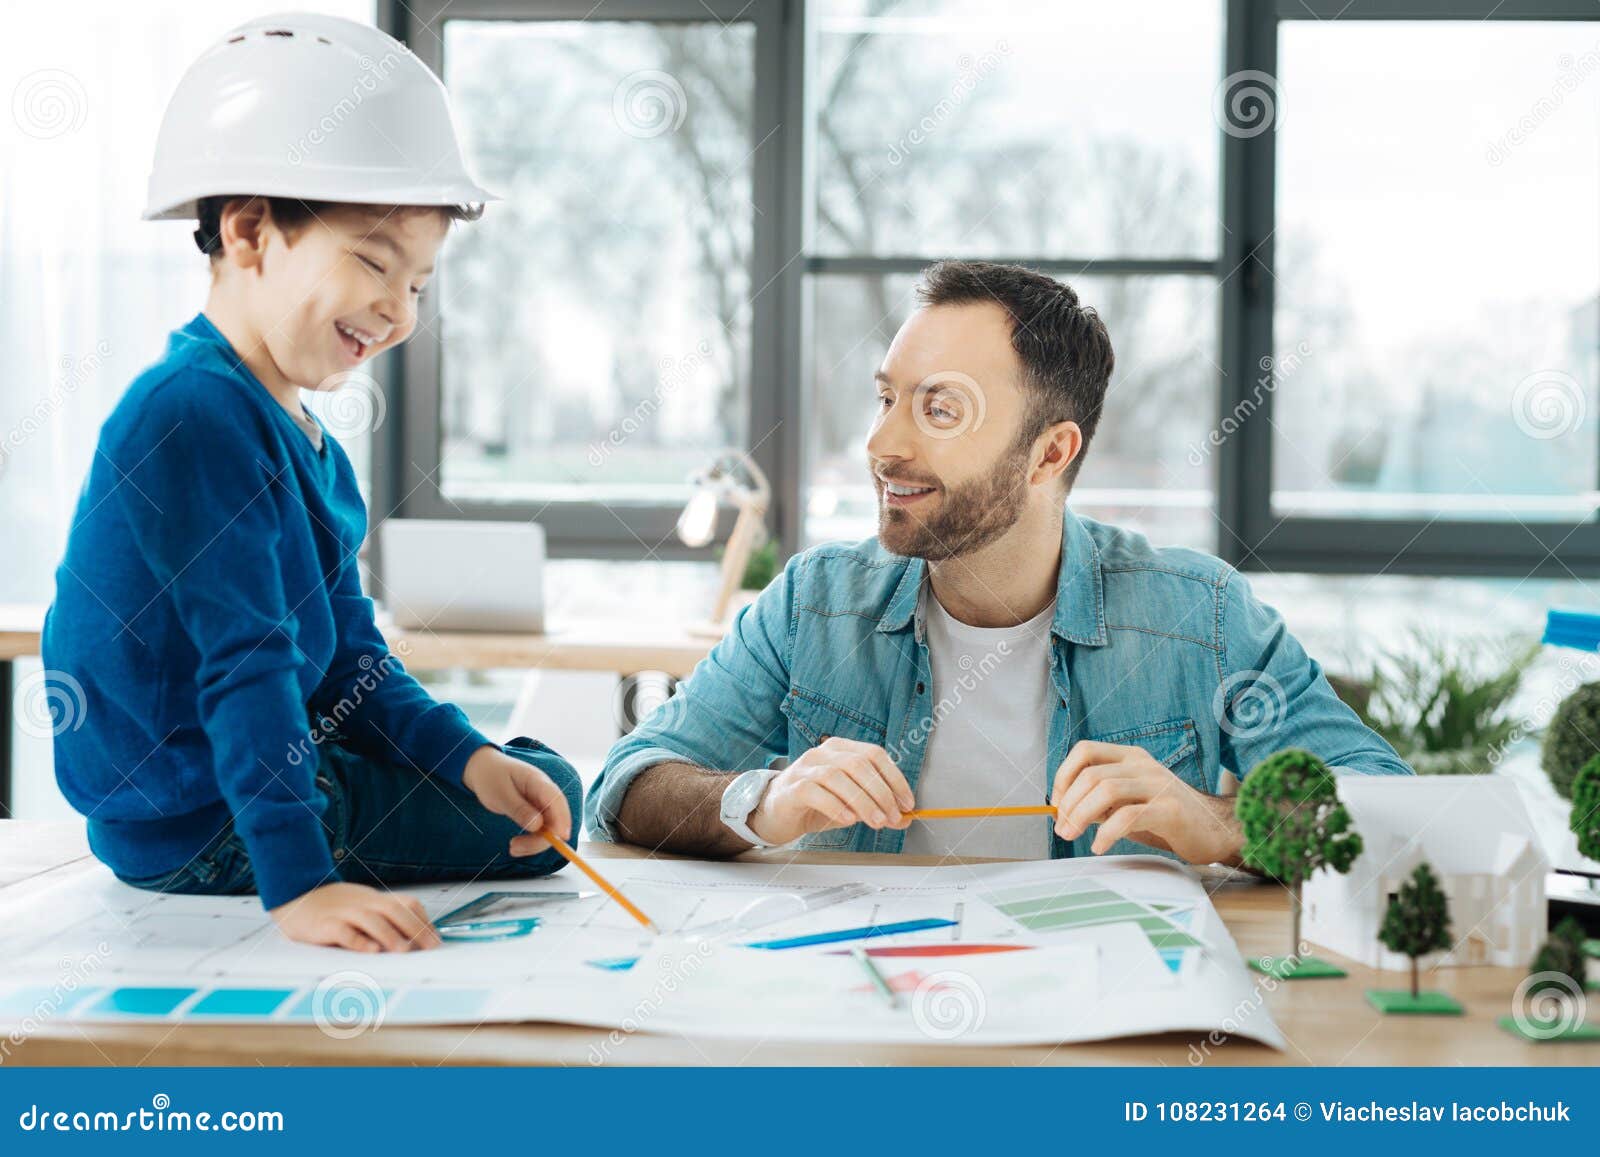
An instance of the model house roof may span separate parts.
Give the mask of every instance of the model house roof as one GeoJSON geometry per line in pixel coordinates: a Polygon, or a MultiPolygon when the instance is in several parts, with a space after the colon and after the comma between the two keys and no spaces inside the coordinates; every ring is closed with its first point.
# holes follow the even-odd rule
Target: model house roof
{"type": "Polygon", "coordinates": [[[1514,780],[1490,774],[1465,776],[1340,776],[1337,791],[1365,845],[1361,863],[1367,871],[1384,871],[1389,863],[1408,871],[1418,860],[1427,860],[1438,874],[1501,874],[1511,870],[1524,855],[1532,855],[1542,866],[1549,863],[1514,780]]]}

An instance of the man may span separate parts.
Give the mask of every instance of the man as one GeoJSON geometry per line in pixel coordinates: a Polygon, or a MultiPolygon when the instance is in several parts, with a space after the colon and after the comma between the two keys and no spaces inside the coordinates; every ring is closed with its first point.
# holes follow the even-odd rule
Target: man
{"type": "Polygon", "coordinates": [[[589,799],[589,823],[599,836],[677,852],[716,856],[798,840],[807,848],[1024,858],[1162,851],[1190,862],[1237,863],[1243,841],[1230,799],[1217,794],[1223,767],[1245,776],[1266,754],[1303,746],[1348,773],[1409,774],[1407,766],[1334,695],[1319,667],[1231,567],[1198,551],[1154,548],[1143,536],[1075,516],[1064,503],[1096,428],[1115,359],[1104,324],[1066,285],[1019,267],[947,261],[925,271],[918,310],[898,331],[875,378],[879,409],[866,445],[881,515],[875,540],[822,546],[796,556],[666,704],[614,747],[589,799]],[[913,807],[996,807],[1050,803],[1055,816],[907,821],[913,807]]]}

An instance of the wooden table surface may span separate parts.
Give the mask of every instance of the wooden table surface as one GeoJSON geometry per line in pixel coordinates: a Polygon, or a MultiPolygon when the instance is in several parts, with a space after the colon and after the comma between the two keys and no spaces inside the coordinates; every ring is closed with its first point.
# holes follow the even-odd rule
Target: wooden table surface
{"type": "Polygon", "coordinates": [[[629,624],[625,622],[555,622],[546,634],[463,631],[406,630],[387,623],[381,628],[391,649],[410,668],[420,670],[529,668],[631,673],[658,670],[682,679],[711,650],[716,638],[695,636],[676,624],[629,624]]]}
{"type": "MultiPolygon", "coordinates": [[[[628,673],[656,671],[684,678],[716,642],[716,638],[694,634],[681,624],[593,620],[554,623],[546,633],[404,629],[389,623],[381,624],[387,643],[409,668],[418,670],[532,668],[628,673]]],[[[0,661],[38,655],[45,608],[44,604],[0,604],[0,661]]]]}
{"type": "Polygon", "coordinates": [[[41,629],[47,607],[42,604],[0,604],[0,661],[38,655],[41,629]]]}
{"type": "MultiPolygon", "coordinates": [[[[1381,1017],[1362,997],[1366,987],[1403,987],[1404,974],[1376,972],[1345,960],[1349,978],[1279,983],[1257,978],[1256,987],[1290,1044],[1282,1053],[1251,1041],[1169,1034],[1088,1044],[991,1048],[954,1045],[836,1045],[774,1041],[759,1043],[638,1033],[608,1045],[609,1030],[542,1024],[382,1028],[351,1039],[332,1039],[313,1026],[254,1027],[190,1025],[47,1025],[10,1048],[10,1061],[36,1065],[423,1065],[510,1064],[587,1066],[603,1055],[611,1063],[633,1065],[1157,1065],[1600,1065],[1600,1044],[1535,1044],[1517,1040],[1496,1027],[1495,1019],[1508,1013],[1521,971],[1486,967],[1445,969],[1426,976],[1425,984],[1452,993],[1468,1007],[1464,1017],[1381,1017]]],[[[27,889],[41,888],[89,855],[81,825],[0,821],[0,902],[27,889]]],[[[1242,952],[1252,955],[1281,952],[1288,937],[1287,896],[1276,884],[1250,883],[1217,886],[1212,899],[1242,952]]],[[[749,860],[777,862],[925,864],[933,860],[905,856],[765,852],[747,854],[749,860]]],[[[639,857],[638,848],[587,845],[595,859],[639,857]]]]}

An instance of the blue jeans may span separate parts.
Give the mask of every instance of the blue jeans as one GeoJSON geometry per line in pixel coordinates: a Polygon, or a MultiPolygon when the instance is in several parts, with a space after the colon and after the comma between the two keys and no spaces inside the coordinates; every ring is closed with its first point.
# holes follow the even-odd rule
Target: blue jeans
{"type": "MultiPolygon", "coordinates": [[[[548,875],[566,863],[554,849],[529,857],[511,857],[508,842],[523,831],[514,821],[486,810],[472,794],[441,779],[380,759],[364,756],[331,741],[320,746],[316,785],[329,801],[322,821],[340,880],[377,886],[417,884],[450,879],[497,880],[548,875]]],[[[242,840],[230,822],[186,865],[169,873],[143,878],[122,878],[124,883],[147,890],[181,894],[226,895],[250,894],[256,890],[253,870],[242,840]]],[[[576,844],[582,805],[581,785],[574,769],[549,748],[533,739],[521,737],[504,744],[503,751],[542,770],[566,795],[573,819],[572,843],[576,844]]]]}

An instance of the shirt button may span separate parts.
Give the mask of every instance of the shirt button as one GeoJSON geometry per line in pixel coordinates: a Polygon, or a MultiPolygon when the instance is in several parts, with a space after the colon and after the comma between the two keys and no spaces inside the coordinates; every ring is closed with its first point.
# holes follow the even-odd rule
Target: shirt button
{"type": "Polygon", "coordinates": [[[345,849],[340,848],[333,851],[333,858],[336,860],[342,860],[345,856],[345,849]]]}
{"type": "Polygon", "coordinates": [[[918,682],[916,685],[916,692],[920,694],[924,693],[925,689],[925,684],[922,682],[918,682]]]}

